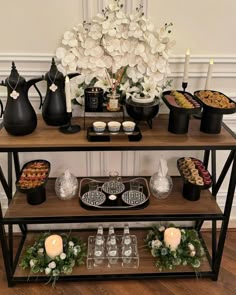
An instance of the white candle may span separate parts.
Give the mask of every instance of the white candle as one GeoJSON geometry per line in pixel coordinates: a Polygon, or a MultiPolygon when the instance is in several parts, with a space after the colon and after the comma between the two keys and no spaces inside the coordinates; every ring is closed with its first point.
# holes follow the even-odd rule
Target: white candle
{"type": "Polygon", "coordinates": [[[66,75],[65,82],[65,89],[66,101],[66,105],[67,111],[68,113],[72,112],[71,101],[70,83],[69,77],[67,76],[66,75]]]}
{"type": "Polygon", "coordinates": [[[49,257],[53,259],[54,258],[59,255],[63,252],[63,242],[61,236],[57,235],[52,235],[48,237],[47,237],[45,241],[45,249],[46,253],[49,257]]]}
{"type": "Polygon", "coordinates": [[[185,57],[184,73],[184,75],[183,82],[187,83],[188,81],[188,73],[189,67],[190,55],[190,51],[191,50],[187,49],[185,57]]]}
{"type": "Polygon", "coordinates": [[[210,84],[211,80],[212,72],[214,61],[212,58],[209,63],[207,77],[205,87],[206,90],[209,90],[210,88],[210,84]]]}
{"type": "Polygon", "coordinates": [[[164,233],[164,241],[166,245],[166,246],[170,247],[171,250],[174,251],[176,250],[181,241],[181,231],[179,229],[170,227],[171,228],[167,228],[164,233]]]}

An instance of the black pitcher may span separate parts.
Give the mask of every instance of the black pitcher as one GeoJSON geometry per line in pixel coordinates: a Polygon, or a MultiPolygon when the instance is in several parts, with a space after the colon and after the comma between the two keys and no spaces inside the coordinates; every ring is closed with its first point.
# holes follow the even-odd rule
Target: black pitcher
{"type": "Polygon", "coordinates": [[[35,112],[29,100],[28,96],[28,92],[29,88],[39,81],[43,80],[44,77],[34,78],[26,82],[26,81],[18,72],[13,61],[12,64],[12,68],[10,76],[6,78],[5,82],[2,81],[1,85],[6,86],[8,92],[6,105],[3,116],[3,123],[5,128],[7,132],[13,135],[26,135],[32,133],[35,129],[37,125],[37,117],[35,112]]]}
{"type": "MultiPolygon", "coordinates": [[[[48,125],[57,126],[66,125],[69,121],[69,117],[66,110],[65,84],[65,76],[58,70],[53,57],[50,71],[45,75],[45,79],[47,82],[47,89],[45,99],[42,105],[42,115],[44,120],[48,125]]],[[[77,76],[80,73],[72,73],[67,75],[70,78],[77,76]]]]}

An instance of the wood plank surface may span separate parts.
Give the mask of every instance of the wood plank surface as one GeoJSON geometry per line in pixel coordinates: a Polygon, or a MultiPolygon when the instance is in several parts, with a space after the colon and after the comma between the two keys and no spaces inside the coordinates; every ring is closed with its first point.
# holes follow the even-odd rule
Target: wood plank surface
{"type": "MultiPolygon", "coordinates": [[[[144,240],[147,234],[147,229],[141,229],[143,230],[135,229],[130,229],[130,233],[133,235],[136,235],[137,239],[139,258],[139,267],[135,268],[123,268],[120,263],[111,267],[107,266],[106,262],[101,266],[96,266],[91,269],[87,269],[86,263],[79,267],[74,267],[72,275],[93,275],[128,274],[153,274],[160,273],[158,269],[155,266],[155,259],[151,255],[149,249],[145,248],[144,240]]],[[[88,236],[95,235],[97,231],[88,231],[84,232],[73,232],[71,236],[77,236],[87,244],[88,236]]],[[[32,234],[28,234],[24,246],[25,247],[33,245],[36,239],[37,235],[33,233],[32,234]]],[[[24,270],[19,266],[18,266],[15,273],[15,277],[28,277],[29,273],[29,270],[24,270]]],[[[198,270],[201,271],[211,271],[210,265],[206,259],[198,270]]],[[[182,266],[175,269],[176,272],[191,272],[194,270],[190,267],[184,267],[182,266]]],[[[31,275],[35,277],[40,276],[44,276],[44,274],[31,275]]],[[[115,231],[116,234],[123,234],[117,230],[116,230],[115,231]]],[[[166,272],[173,272],[170,270],[166,270],[166,272]]],[[[107,235],[107,232],[103,233],[107,235]]]]}
{"type": "MultiPolygon", "coordinates": [[[[209,279],[198,279],[197,277],[194,279],[162,279],[140,280],[121,280],[117,281],[69,282],[58,282],[54,288],[43,283],[29,283],[17,284],[12,288],[8,288],[4,269],[2,256],[0,256],[0,294],[13,295],[64,295],[68,294],[85,295],[149,295],[204,295],[208,294],[221,295],[236,295],[236,230],[227,233],[227,236],[221,268],[218,280],[216,282],[209,279]]],[[[211,233],[204,233],[204,237],[208,242],[210,244],[211,233]]]]}
{"type": "MultiPolygon", "coordinates": [[[[153,127],[151,130],[144,121],[140,123],[140,128],[143,138],[138,142],[129,142],[127,138],[123,136],[112,136],[111,142],[89,142],[86,137],[86,130],[82,130],[78,133],[74,134],[64,134],[59,131],[58,127],[48,126],[43,121],[41,116],[38,117],[38,124],[36,130],[31,134],[24,136],[13,136],[8,134],[3,127],[0,131],[0,151],[8,151],[12,149],[25,149],[23,150],[39,149],[46,150],[52,148],[63,149],[65,150],[71,148],[77,150],[89,148],[95,150],[99,148],[102,149],[120,149],[124,148],[131,149],[161,149],[165,148],[176,149],[186,148],[203,149],[206,147],[228,149],[236,146],[236,140],[223,126],[220,134],[207,134],[200,131],[200,120],[194,119],[190,120],[188,133],[180,135],[168,132],[168,115],[160,115],[153,120],[153,127]]],[[[83,126],[83,118],[75,118],[74,122],[83,126]]],[[[90,119],[86,119],[86,127],[91,126],[94,119],[88,118],[90,119]]],[[[101,119],[105,121],[110,120],[106,118],[101,119]]]]}
{"type": "Polygon", "coordinates": [[[50,179],[46,187],[46,201],[39,205],[34,206],[27,203],[25,194],[18,192],[17,191],[5,215],[5,219],[8,220],[16,218],[31,218],[38,217],[42,218],[51,217],[68,217],[72,216],[80,218],[81,217],[104,217],[119,216],[122,221],[122,216],[134,216],[166,215],[181,214],[185,215],[193,214],[192,218],[194,219],[194,215],[199,214],[203,215],[207,214],[218,215],[222,213],[219,207],[212,196],[209,190],[205,190],[201,191],[201,196],[199,200],[194,202],[186,200],[182,195],[182,189],[183,183],[180,177],[173,177],[173,189],[171,194],[168,198],[160,200],[150,195],[150,204],[145,208],[138,210],[88,210],[83,208],[79,203],[79,199],[78,197],[68,201],[63,201],[57,198],[54,189],[55,180],[50,179]]]}

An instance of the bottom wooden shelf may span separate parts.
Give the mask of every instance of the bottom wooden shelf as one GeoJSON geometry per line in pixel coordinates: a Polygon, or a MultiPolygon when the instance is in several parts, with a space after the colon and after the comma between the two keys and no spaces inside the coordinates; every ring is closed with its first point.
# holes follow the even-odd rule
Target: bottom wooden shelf
{"type": "MultiPolygon", "coordinates": [[[[137,237],[139,257],[139,268],[124,268],[120,266],[112,266],[112,268],[104,267],[96,267],[92,269],[87,269],[86,263],[79,267],[74,267],[73,272],[70,276],[61,276],[60,279],[65,280],[97,280],[135,278],[144,278],[167,277],[211,277],[213,276],[211,267],[207,259],[202,263],[197,273],[190,267],[177,267],[173,270],[168,270],[164,272],[160,272],[155,266],[155,258],[151,256],[149,251],[144,244],[144,239],[147,233],[147,229],[131,229],[131,234],[136,235],[137,237]]],[[[29,271],[22,269],[19,265],[23,253],[28,245],[32,245],[37,237],[37,233],[29,233],[27,236],[14,274],[13,281],[24,281],[28,280],[33,281],[47,281],[48,278],[42,274],[29,274],[29,271]]],[[[79,236],[83,241],[87,242],[88,236],[95,234],[95,231],[83,231],[81,232],[73,232],[73,236],[79,236]]],[[[118,231],[116,231],[117,235],[118,231]]]]}

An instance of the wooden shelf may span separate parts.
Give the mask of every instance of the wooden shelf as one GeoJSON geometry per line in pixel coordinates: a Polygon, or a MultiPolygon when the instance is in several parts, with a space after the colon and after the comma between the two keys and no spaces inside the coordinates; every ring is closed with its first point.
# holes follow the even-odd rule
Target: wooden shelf
{"type": "Polygon", "coordinates": [[[138,210],[87,210],[81,207],[77,198],[67,201],[63,201],[57,198],[54,189],[55,179],[50,179],[47,184],[46,189],[46,201],[40,205],[34,206],[28,204],[26,200],[26,195],[17,191],[4,217],[4,222],[9,223],[16,223],[22,221],[37,220],[40,224],[40,219],[49,219],[60,218],[70,217],[77,221],[104,221],[114,219],[118,221],[124,219],[125,217],[134,220],[156,220],[159,218],[169,218],[172,216],[184,216],[182,217],[190,216],[193,221],[197,217],[207,219],[206,215],[211,219],[219,219],[223,216],[221,211],[214,198],[208,190],[202,190],[200,199],[194,202],[186,200],[182,195],[182,189],[183,183],[181,178],[177,177],[173,177],[173,190],[171,194],[168,198],[161,200],[151,196],[149,205],[145,208],[138,210]]]}
{"type": "MultiPolygon", "coordinates": [[[[113,275],[132,275],[130,274],[139,275],[146,275],[144,274],[153,275],[159,275],[163,273],[158,270],[155,266],[155,258],[151,256],[150,250],[146,248],[144,244],[144,240],[147,234],[147,229],[130,229],[131,234],[135,234],[137,237],[139,257],[139,268],[130,268],[114,267],[110,268],[106,267],[97,267],[93,269],[87,269],[85,260],[85,264],[79,267],[74,267],[73,271],[72,276],[101,276],[101,274],[106,276],[113,275]]],[[[33,244],[37,237],[36,233],[28,233],[19,261],[20,263],[21,258],[24,253],[26,247],[33,244]]],[[[170,274],[174,272],[179,273],[188,273],[190,272],[195,273],[192,267],[188,267],[180,266],[173,270],[165,270],[165,274],[166,273],[170,274]]],[[[14,276],[15,279],[29,276],[29,270],[24,270],[19,266],[17,266],[14,276]]],[[[88,237],[89,235],[93,235],[97,232],[85,231],[79,233],[74,231],[72,234],[74,236],[79,236],[83,241],[87,243],[88,237]]],[[[206,258],[198,270],[200,272],[210,272],[211,268],[206,258]]],[[[43,274],[32,274],[32,278],[36,278],[44,276],[43,274]]]]}
{"type": "MultiPolygon", "coordinates": [[[[231,149],[235,148],[235,135],[223,126],[220,134],[206,134],[200,131],[200,120],[195,119],[191,119],[189,123],[189,130],[187,134],[175,134],[168,132],[168,115],[160,115],[153,120],[153,128],[151,129],[142,121],[139,126],[143,136],[142,140],[139,142],[130,142],[126,139],[121,139],[118,137],[113,136],[111,141],[108,145],[106,142],[96,142],[92,143],[87,141],[87,129],[75,134],[64,134],[59,131],[58,127],[47,126],[40,115],[38,118],[38,122],[36,130],[32,134],[17,137],[9,135],[3,127],[0,131],[1,140],[0,145],[0,151],[34,151],[38,150],[43,151],[58,150],[63,151],[72,150],[76,151],[83,150],[140,150],[181,150],[185,149],[201,150],[209,148],[214,149],[231,149]]],[[[74,123],[82,125],[83,118],[74,118],[74,123]]],[[[88,118],[86,121],[86,127],[91,126],[94,119],[88,118]]],[[[102,119],[106,122],[106,117],[102,119]]]]}

